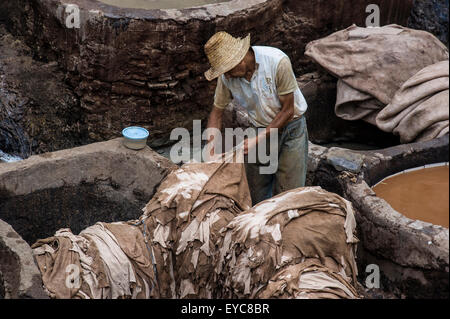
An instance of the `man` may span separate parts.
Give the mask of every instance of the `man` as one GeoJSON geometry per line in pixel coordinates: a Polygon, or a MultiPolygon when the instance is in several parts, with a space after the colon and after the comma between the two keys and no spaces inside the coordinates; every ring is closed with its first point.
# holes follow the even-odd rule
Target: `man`
{"type": "Polygon", "coordinates": [[[272,196],[273,190],[276,194],[305,185],[308,148],[308,136],[304,114],[307,108],[307,104],[299,88],[288,56],[279,49],[265,46],[250,46],[250,35],[243,39],[233,37],[225,32],[218,32],[209,39],[205,46],[205,52],[212,68],[205,72],[206,79],[210,81],[217,78],[214,105],[209,117],[208,128],[221,129],[223,110],[233,98],[247,110],[250,122],[255,132],[259,128],[266,128],[260,134],[252,138],[247,138],[244,142],[244,154],[259,144],[268,142],[271,129],[278,128],[278,168],[275,174],[266,175],[259,172],[260,163],[246,163],[246,171],[252,197],[253,205],[272,196]]]}

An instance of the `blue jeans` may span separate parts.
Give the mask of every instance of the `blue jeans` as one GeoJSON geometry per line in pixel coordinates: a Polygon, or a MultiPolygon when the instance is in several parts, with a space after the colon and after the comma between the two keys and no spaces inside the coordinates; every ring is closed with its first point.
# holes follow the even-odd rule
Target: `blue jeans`
{"type": "MultiPolygon", "coordinates": [[[[278,167],[276,173],[272,174],[260,174],[261,163],[248,163],[246,158],[246,172],[252,198],[253,205],[280,193],[296,188],[305,186],[308,154],[308,135],[306,123],[306,119],[303,117],[292,121],[278,132],[278,167]]],[[[266,150],[270,149],[270,140],[266,137],[266,150]]]]}

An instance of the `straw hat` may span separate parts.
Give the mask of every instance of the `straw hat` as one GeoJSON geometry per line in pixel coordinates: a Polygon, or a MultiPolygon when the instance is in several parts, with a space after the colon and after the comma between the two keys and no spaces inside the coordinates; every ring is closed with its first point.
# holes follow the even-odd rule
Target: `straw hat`
{"type": "Polygon", "coordinates": [[[250,47],[250,33],[243,39],[239,38],[235,38],[226,32],[222,31],[213,35],[206,43],[204,49],[210,63],[211,68],[204,73],[207,80],[210,81],[227,72],[232,69],[242,61],[250,47]]]}

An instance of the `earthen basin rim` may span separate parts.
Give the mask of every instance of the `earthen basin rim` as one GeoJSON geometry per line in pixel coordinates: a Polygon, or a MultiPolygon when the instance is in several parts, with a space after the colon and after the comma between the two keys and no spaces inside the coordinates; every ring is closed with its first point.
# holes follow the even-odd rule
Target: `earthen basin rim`
{"type": "Polygon", "coordinates": [[[189,8],[177,9],[149,9],[123,8],[117,7],[95,0],[57,0],[64,5],[75,4],[82,10],[86,10],[91,12],[102,11],[98,13],[108,18],[118,19],[123,18],[150,20],[178,20],[183,21],[192,19],[201,20],[210,20],[216,17],[229,15],[240,11],[250,9],[251,7],[274,1],[272,0],[248,0],[244,1],[238,0],[232,0],[227,2],[208,4],[189,8]]]}
{"type": "MultiPolygon", "coordinates": [[[[428,164],[425,165],[407,169],[393,174],[385,177],[380,181],[374,185],[369,187],[372,191],[373,191],[375,187],[386,180],[395,176],[415,171],[426,169],[426,168],[443,167],[449,166],[449,162],[442,162],[438,163],[428,164]]],[[[408,224],[417,223],[425,225],[433,225],[433,227],[445,230],[448,232],[449,228],[441,225],[433,224],[432,223],[421,220],[412,219],[407,216],[401,212],[396,210],[393,207],[392,210],[394,210],[408,220],[408,224]]],[[[385,201],[387,201],[382,198],[377,196],[378,199],[385,201]]]]}
{"type": "Polygon", "coordinates": [[[371,186],[370,186],[372,189],[381,183],[388,179],[398,175],[427,168],[436,167],[449,166],[449,162],[442,162],[438,163],[428,164],[411,168],[404,170],[398,172],[385,177],[383,179],[371,186]]]}

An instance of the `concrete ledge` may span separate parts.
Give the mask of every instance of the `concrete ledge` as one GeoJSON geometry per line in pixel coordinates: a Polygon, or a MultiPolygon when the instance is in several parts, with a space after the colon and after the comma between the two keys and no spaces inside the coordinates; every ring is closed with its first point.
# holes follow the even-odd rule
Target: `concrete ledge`
{"type": "Polygon", "coordinates": [[[321,186],[329,191],[335,192],[351,201],[357,212],[358,236],[360,240],[358,265],[363,273],[367,264],[376,263],[380,268],[384,289],[394,293],[397,297],[405,296],[411,298],[449,298],[449,229],[444,227],[417,220],[410,219],[394,209],[384,200],[376,196],[371,187],[388,176],[419,167],[430,167],[438,163],[449,162],[449,135],[428,141],[406,144],[370,151],[358,151],[334,147],[328,148],[310,143],[307,184],[321,186]]]}
{"type": "Polygon", "coordinates": [[[20,162],[0,164],[0,218],[11,225],[30,245],[40,238],[52,236],[57,229],[68,227],[74,232],[78,232],[98,221],[110,222],[136,219],[142,214],[142,209],[151,198],[162,180],[176,165],[147,147],[139,151],[128,149],[123,144],[123,138],[117,138],[110,141],[97,143],[71,149],[33,156],[20,162]]]}
{"type": "Polygon", "coordinates": [[[149,197],[153,195],[155,188],[170,170],[177,168],[174,164],[148,147],[138,151],[132,150],[125,147],[122,142],[124,138],[117,138],[112,140],[55,152],[36,155],[22,161],[17,162],[0,164],[0,197],[24,195],[43,189],[75,185],[82,183],[92,183],[99,180],[110,180],[114,184],[125,186],[123,190],[131,195],[136,190],[145,194],[149,197]]]}
{"type": "Polygon", "coordinates": [[[384,200],[376,196],[371,187],[385,177],[406,170],[411,170],[421,166],[431,166],[436,163],[448,162],[449,154],[449,137],[445,136],[425,142],[406,144],[375,151],[358,152],[363,158],[364,163],[360,172],[353,174],[347,170],[344,174],[340,174],[338,179],[344,196],[351,201],[358,212],[357,217],[359,232],[362,263],[378,263],[383,274],[385,284],[390,290],[411,298],[449,298],[449,229],[438,225],[434,225],[423,221],[410,219],[394,209],[384,200]]]}

